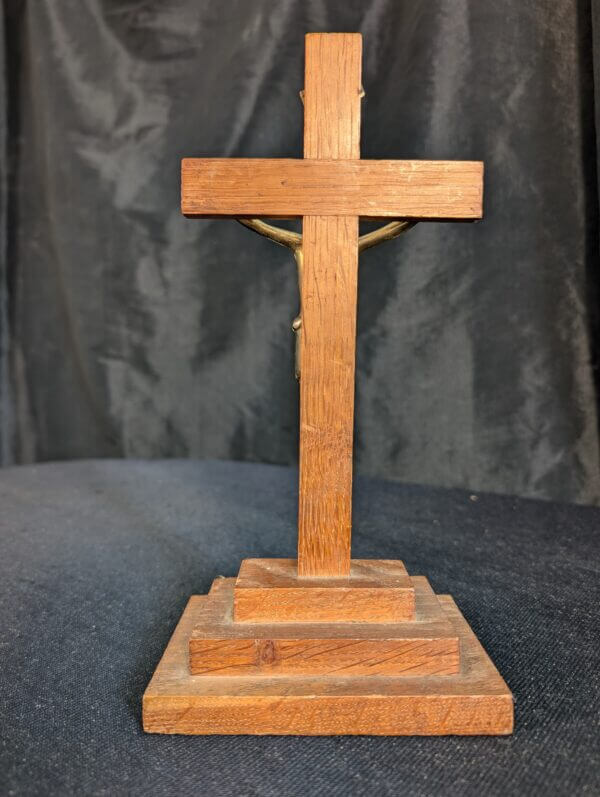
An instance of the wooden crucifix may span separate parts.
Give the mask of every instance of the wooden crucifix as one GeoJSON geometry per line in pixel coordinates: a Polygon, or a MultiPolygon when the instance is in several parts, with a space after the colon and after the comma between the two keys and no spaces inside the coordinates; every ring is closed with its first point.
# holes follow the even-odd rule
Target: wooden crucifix
{"type": "Polygon", "coordinates": [[[313,34],[307,36],[304,99],[304,159],[184,159],[182,169],[182,212],[189,217],[303,218],[301,295],[300,474],[298,540],[298,573],[302,576],[341,576],[350,574],[352,468],[359,219],[472,220],[482,217],[482,163],[453,161],[369,161],[360,159],[361,41],[360,34],[313,34]]]}
{"type": "Polygon", "coordinates": [[[237,579],[218,579],[207,597],[193,596],[144,697],[144,728],[149,731],[181,733],[508,733],[512,728],[512,697],[449,596],[435,596],[425,578],[409,577],[401,561],[351,559],[352,465],[358,250],[399,234],[417,221],[471,221],[481,218],[483,163],[471,161],[360,160],[361,42],[360,34],[310,34],[306,37],[304,101],[304,159],[184,159],[182,166],[182,211],[187,217],[234,217],[294,251],[300,268],[301,319],[294,326],[300,330],[300,470],[297,560],[244,560],[237,579]],[[302,218],[302,236],[262,222],[260,218],[302,218]],[[395,221],[359,239],[358,219],[395,221]]]}

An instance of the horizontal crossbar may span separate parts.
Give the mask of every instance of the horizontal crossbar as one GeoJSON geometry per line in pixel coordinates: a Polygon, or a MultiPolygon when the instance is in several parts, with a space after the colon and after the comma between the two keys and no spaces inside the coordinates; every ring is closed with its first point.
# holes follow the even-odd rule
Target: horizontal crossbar
{"type": "Polygon", "coordinates": [[[432,161],[265,159],[217,159],[187,158],[182,161],[182,213],[194,217],[215,217],[222,216],[243,217],[292,218],[312,215],[357,216],[367,219],[402,218],[428,220],[474,220],[482,217],[483,163],[475,161],[432,161]]]}

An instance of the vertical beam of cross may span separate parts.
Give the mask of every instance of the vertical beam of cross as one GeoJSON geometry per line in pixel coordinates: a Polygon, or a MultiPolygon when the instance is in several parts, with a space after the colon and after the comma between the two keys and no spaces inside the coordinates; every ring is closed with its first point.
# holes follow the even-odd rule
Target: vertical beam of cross
{"type": "MultiPolygon", "coordinates": [[[[354,391],[358,253],[358,216],[303,216],[302,330],[301,345],[302,376],[300,382],[300,461],[298,571],[300,576],[344,576],[350,573],[354,391]]],[[[360,155],[361,36],[357,34],[310,34],[306,38],[304,105],[304,157],[311,159],[358,160],[360,155]]]]}

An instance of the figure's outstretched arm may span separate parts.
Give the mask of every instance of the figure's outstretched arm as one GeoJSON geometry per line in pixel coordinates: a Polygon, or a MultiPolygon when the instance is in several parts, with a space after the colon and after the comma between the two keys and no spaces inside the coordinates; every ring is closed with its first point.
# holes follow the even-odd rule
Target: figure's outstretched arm
{"type": "MultiPolygon", "coordinates": [[[[302,244],[302,238],[301,234],[272,225],[257,219],[237,219],[240,223],[259,234],[293,250],[298,250],[302,244]]],[[[359,237],[359,252],[395,238],[412,228],[418,222],[402,220],[392,222],[359,237]]]]}
{"type": "Polygon", "coordinates": [[[358,248],[360,252],[384,242],[395,238],[415,226],[416,221],[410,221],[403,220],[392,222],[382,226],[369,233],[364,234],[359,237],[358,248]]]}
{"type": "MultiPolygon", "coordinates": [[[[236,219],[242,224],[256,233],[292,250],[297,264],[299,288],[301,294],[303,258],[302,245],[302,235],[267,223],[259,219],[236,219]]],[[[371,232],[359,237],[358,252],[364,251],[386,241],[394,239],[414,226],[417,222],[404,220],[400,220],[386,224],[371,232]]],[[[300,339],[302,327],[302,318],[300,312],[291,325],[296,337],[295,366],[295,377],[300,380],[301,362],[301,350],[300,339]]]]}
{"type": "Polygon", "coordinates": [[[258,219],[240,219],[238,221],[243,225],[259,234],[293,250],[297,249],[301,247],[302,238],[301,234],[291,231],[269,224],[258,219]]]}

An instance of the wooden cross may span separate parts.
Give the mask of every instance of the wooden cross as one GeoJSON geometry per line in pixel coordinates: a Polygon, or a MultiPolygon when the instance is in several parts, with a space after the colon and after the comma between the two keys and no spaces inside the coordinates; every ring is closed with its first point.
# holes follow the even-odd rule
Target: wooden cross
{"type": "Polygon", "coordinates": [[[182,211],[189,217],[303,218],[302,249],[301,308],[302,316],[300,402],[300,464],[298,577],[338,577],[350,574],[354,392],[359,219],[455,220],[464,222],[482,217],[482,162],[438,161],[360,160],[361,34],[309,34],[306,38],[304,104],[304,159],[184,159],[182,166],[182,211]]]}
{"type": "Polygon", "coordinates": [[[352,453],[358,252],[407,228],[418,220],[471,220],[481,217],[483,164],[474,162],[362,161],[359,152],[361,37],[356,34],[311,34],[306,40],[304,160],[187,159],[183,164],[183,212],[189,216],[236,216],[253,229],[293,249],[301,272],[301,380],[299,538],[298,559],[244,559],[236,578],[216,578],[207,596],[192,596],[143,697],[144,730],[161,733],[348,734],[505,734],[513,731],[513,697],[449,595],[436,596],[425,577],[410,577],[400,560],[350,560],[352,453]],[[303,217],[303,236],[263,222],[255,217],[303,217]],[[398,219],[363,237],[358,235],[358,219],[398,219]]]}

